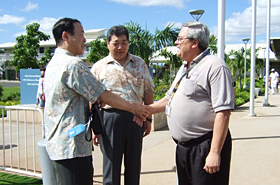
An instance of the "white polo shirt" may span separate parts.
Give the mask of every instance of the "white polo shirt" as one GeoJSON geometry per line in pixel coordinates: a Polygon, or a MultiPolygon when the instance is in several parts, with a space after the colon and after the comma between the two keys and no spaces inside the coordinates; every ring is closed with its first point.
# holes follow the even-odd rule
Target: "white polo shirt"
{"type": "MultiPolygon", "coordinates": [[[[234,104],[232,80],[231,72],[224,61],[217,57],[212,55],[207,55],[189,72],[188,77],[183,78],[175,94],[170,103],[171,112],[169,117],[167,115],[168,125],[173,137],[179,141],[186,141],[197,138],[213,130],[213,128],[216,112],[229,109],[234,109],[234,104]]],[[[183,66],[181,66],[171,87],[166,94],[166,98],[170,101],[170,96],[176,83],[181,77],[183,66]]]]}

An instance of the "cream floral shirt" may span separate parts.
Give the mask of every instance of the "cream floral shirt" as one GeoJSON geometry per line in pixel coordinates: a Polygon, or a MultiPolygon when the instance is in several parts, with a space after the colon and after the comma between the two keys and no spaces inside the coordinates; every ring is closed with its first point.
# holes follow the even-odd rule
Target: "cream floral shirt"
{"type": "MultiPolygon", "coordinates": [[[[124,66],[122,66],[110,55],[97,62],[92,66],[91,71],[96,78],[102,82],[106,86],[107,90],[111,91],[128,101],[133,102],[138,101],[143,102],[144,97],[145,93],[149,91],[153,91],[154,85],[152,78],[150,74],[147,66],[144,60],[137,56],[128,53],[128,57],[124,66]]],[[[105,108],[111,108],[107,104],[105,108]]]]}
{"type": "Polygon", "coordinates": [[[67,131],[75,126],[79,124],[84,124],[88,122],[89,110],[89,102],[95,102],[105,89],[104,85],[94,77],[88,68],[79,58],[75,57],[65,50],[57,48],[53,57],[46,68],[45,81],[46,89],[45,87],[46,102],[44,114],[45,124],[45,128],[47,144],[46,148],[51,160],[57,160],[68,159],[78,157],[83,157],[92,155],[92,142],[87,142],[85,139],[85,131],[72,138],[68,136],[67,131]]]}

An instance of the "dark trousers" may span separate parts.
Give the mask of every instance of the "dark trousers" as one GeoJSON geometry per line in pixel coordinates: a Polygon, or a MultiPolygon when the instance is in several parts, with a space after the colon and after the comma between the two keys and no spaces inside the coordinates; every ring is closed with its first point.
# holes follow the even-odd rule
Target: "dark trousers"
{"type": "Polygon", "coordinates": [[[101,142],[100,144],[103,155],[103,185],[119,185],[120,183],[121,171],[122,159],[124,156],[124,165],[125,169],[124,174],[124,183],[127,185],[139,185],[141,166],[141,156],[142,150],[143,132],[143,128],[138,126],[133,120],[133,114],[129,112],[115,109],[111,109],[107,110],[102,110],[103,115],[105,130],[101,135],[101,142]]]}
{"type": "Polygon", "coordinates": [[[228,185],[229,181],[230,164],[232,143],[230,132],[228,131],[227,137],[226,137],[223,148],[221,152],[221,160],[220,171],[213,174],[207,173],[203,168],[205,164],[205,160],[210,150],[212,138],[212,132],[205,137],[196,141],[188,143],[181,144],[177,144],[176,153],[176,162],[179,184],[180,185],[228,185]]]}
{"type": "Polygon", "coordinates": [[[93,173],[92,156],[87,156],[89,157],[81,157],[70,159],[53,161],[54,171],[56,178],[57,185],[92,185],[93,183],[93,173]]]}

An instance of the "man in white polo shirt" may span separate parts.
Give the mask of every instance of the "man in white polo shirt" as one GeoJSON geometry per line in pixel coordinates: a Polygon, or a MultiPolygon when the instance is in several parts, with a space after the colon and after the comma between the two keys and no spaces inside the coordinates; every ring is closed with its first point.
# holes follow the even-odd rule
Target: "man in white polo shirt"
{"type": "Polygon", "coordinates": [[[234,107],[234,102],[232,88],[232,77],[229,69],[224,61],[217,57],[210,54],[208,50],[210,32],[205,24],[198,22],[187,22],[182,25],[182,28],[175,43],[179,49],[177,55],[185,61],[179,70],[171,87],[164,98],[153,104],[151,112],[154,113],[165,111],[167,115],[168,125],[174,140],[177,144],[176,151],[176,163],[178,175],[178,181],[179,185],[227,185],[229,182],[229,177],[231,154],[231,148],[232,146],[230,133],[228,128],[231,111],[234,107]]]}

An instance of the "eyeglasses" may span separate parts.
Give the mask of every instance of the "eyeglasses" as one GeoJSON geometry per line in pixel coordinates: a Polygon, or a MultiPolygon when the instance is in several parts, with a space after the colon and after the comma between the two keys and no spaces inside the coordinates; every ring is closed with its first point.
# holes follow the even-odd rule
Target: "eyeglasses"
{"type": "Polygon", "coordinates": [[[186,38],[187,39],[193,40],[193,38],[189,38],[185,37],[187,38],[177,37],[177,40],[175,40],[179,43],[183,42],[186,38]]]}

